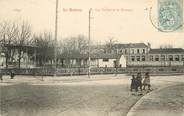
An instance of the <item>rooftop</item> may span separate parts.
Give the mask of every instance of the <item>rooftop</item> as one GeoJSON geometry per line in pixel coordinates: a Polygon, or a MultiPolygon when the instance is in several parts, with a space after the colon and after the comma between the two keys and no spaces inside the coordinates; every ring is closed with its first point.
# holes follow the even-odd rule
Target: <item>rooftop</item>
{"type": "Polygon", "coordinates": [[[142,48],[149,47],[144,43],[130,43],[126,44],[116,44],[114,45],[116,49],[117,48],[142,48]]]}
{"type": "MultiPolygon", "coordinates": [[[[92,53],[91,55],[90,53],[90,58],[95,59],[105,59],[103,58],[114,59],[122,57],[120,56],[122,55],[111,53],[92,53]]],[[[60,58],[64,58],[67,59],[65,58],[72,59],[88,59],[88,54],[84,54],[76,53],[74,54],[64,54],[60,55],[60,58]]]]}
{"type": "Polygon", "coordinates": [[[159,49],[151,49],[149,53],[152,54],[176,54],[180,53],[181,55],[181,53],[184,54],[184,49],[180,48],[161,48],[159,49]]]}

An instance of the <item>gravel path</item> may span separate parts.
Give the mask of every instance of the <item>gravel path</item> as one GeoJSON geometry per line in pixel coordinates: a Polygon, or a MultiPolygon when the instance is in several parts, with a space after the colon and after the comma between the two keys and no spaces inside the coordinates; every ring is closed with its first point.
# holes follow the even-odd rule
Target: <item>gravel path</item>
{"type": "MultiPolygon", "coordinates": [[[[21,77],[17,77],[13,80],[6,78],[0,84],[0,114],[3,116],[125,116],[130,109],[142,96],[135,96],[130,93],[129,90],[130,81],[128,76],[124,75],[119,75],[115,77],[111,75],[101,76],[97,75],[88,80],[86,77],[77,77],[67,78],[69,77],[61,78],[54,78],[50,77],[44,78],[44,81],[41,81],[41,77],[37,78],[20,76],[21,77]]],[[[152,84],[154,89],[164,86],[179,83],[178,81],[182,76],[180,77],[152,77],[152,84]]]]}
{"type": "Polygon", "coordinates": [[[128,116],[184,116],[184,84],[180,84],[176,85],[170,86],[164,88],[157,91],[151,92],[151,93],[146,95],[137,102],[137,103],[131,110],[127,115],[128,116]]]}
{"type": "Polygon", "coordinates": [[[122,74],[120,77],[108,78],[81,79],[56,79],[46,78],[43,82],[39,80],[35,80],[32,78],[27,78],[21,79],[17,77],[15,80],[11,80],[5,79],[3,83],[9,85],[0,85],[1,94],[0,98],[1,106],[0,104],[1,112],[2,116],[122,116],[126,114],[131,106],[141,97],[139,96],[133,96],[129,94],[129,90],[128,79],[127,77],[121,78],[122,74]]]}

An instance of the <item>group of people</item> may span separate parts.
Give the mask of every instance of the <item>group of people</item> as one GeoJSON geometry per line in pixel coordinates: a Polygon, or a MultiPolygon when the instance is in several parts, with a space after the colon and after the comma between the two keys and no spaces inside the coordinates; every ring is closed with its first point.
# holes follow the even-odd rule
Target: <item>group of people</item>
{"type": "MultiPolygon", "coordinates": [[[[10,78],[10,79],[14,79],[15,73],[12,71],[9,72],[10,78]]],[[[0,80],[3,80],[3,74],[0,70],[0,80]]]]}
{"type": "Polygon", "coordinates": [[[132,75],[131,84],[131,88],[130,86],[131,90],[130,88],[131,92],[133,89],[137,92],[140,88],[141,92],[143,89],[144,91],[147,85],[149,91],[150,89],[151,91],[150,77],[149,72],[146,72],[144,78],[142,76],[140,72],[139,73],[138,72],[136,76],[134,75],[132,75]]]}

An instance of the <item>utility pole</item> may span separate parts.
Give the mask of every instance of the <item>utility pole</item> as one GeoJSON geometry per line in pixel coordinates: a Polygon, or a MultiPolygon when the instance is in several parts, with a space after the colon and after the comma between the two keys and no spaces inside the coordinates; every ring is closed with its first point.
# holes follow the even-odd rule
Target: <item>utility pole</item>
{"type": "Polygon", "coordinates": [[[89,28],[88,33],[88,76],[90,79],[90,70],[91,66],[90,68],[91,62],[91,57],[90,53],[91,39],[91,17],[92,19],[91,15],[92,9],[91,7],[89,10],[89,25],[88,30],[89,28]]]}
{"type": "Polygon", "coordinates": [[[54,53],[54,57],[55,67],[54,65],[55,69],[55,74],[54,75],[56,78],[57,66],[57,39],[58,25],[58,0],[56,0],[56,8],[55,12],[56,10],[55,17],[55,38],[54,42],[55,41],[54,53]]]}

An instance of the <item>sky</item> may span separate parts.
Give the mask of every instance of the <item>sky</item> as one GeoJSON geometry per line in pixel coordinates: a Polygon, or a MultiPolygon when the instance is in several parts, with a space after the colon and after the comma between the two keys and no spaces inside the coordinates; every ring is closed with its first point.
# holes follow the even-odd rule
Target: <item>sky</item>
{"type": "MultiPolygon", "coordinates": [[[[149,19],[149,15],[150,15],[152,20],[155,25],[157,24],[157,10],[158,12],[157,4],[158,6],[157,0],[151,1],[153,0],[59,0],[58,17],[58,39],[62,39],[68,37],[82,35],[88,36],[88,13],[90,8],[92,8],[91,29],[91,40],[100,43],[102,43],[110,38],[114,38],[116,40],[120,43],[134,43],[143,42],[145,43],[150,42],[153,48],[168,44],[172,45],[175,47],[180,47],[184,48],[184,30],[182,29],[178,30],[174,32],[161,32],[154,27],[149,19]],[[148,9],[152,7],[151,15],[148,9]]],[[[0,21],[13,21],[15,22],[26,21],[31,24],[34,32],[37,33],[47,31],[54,32],[55,24],[55,6],[56,0],[0,0],[0,21]]]]}

